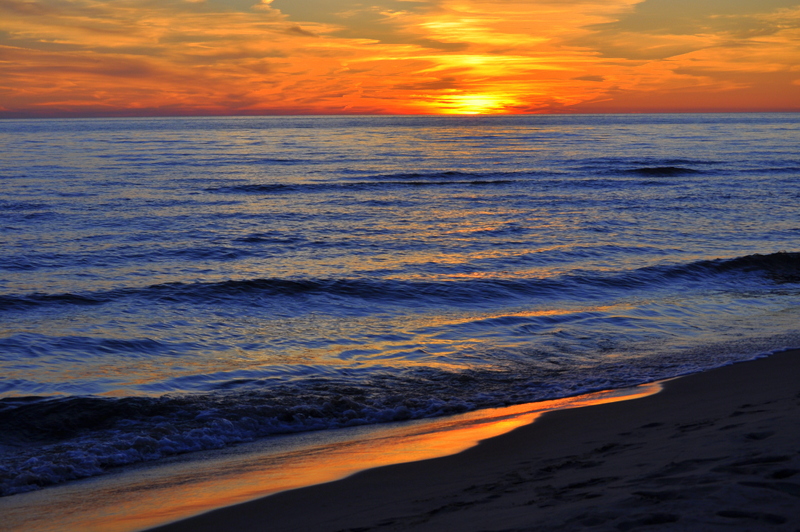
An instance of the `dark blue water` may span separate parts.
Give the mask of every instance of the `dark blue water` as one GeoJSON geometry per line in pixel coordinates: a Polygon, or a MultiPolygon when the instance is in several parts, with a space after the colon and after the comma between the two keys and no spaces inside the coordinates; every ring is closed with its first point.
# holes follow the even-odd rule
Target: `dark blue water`
{"type": "Polygon", "coordinates": [[[432,416],[630,385],[705,369],[800,344],[800,148],[800,116],[793,114],[735,115],[524,116],[510,117],[305,117],[0,121],[0,432],[0,493],[9,494],[99,473],[121,465],[285,433],[432,416]]]}

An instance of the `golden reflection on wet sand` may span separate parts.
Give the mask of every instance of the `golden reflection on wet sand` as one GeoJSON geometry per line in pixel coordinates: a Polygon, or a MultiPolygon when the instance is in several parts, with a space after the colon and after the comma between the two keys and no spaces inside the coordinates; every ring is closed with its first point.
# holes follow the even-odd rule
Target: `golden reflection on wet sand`
{"type": "Polygon", "coordinates": [[[31,532],[131,532],[287,490],[340,479],[365,469],[444,456],[461,452],[486,439],[501,435],[521,426],[529,424],[546,411],[594,405],[644,397],[658,392],[661,388],[660,382],[632,388],[599,392],[570,398],[477,411],[450,417],[382,426],[347,429],[324,435],[316,433],[291,436],[270,441],[244,445],[231,449],[176,459],[167,465],[145,466],[105,478],[100,477],[40,491],[0,499],[0,512],[4,517],[4,527],[31,532]]]}

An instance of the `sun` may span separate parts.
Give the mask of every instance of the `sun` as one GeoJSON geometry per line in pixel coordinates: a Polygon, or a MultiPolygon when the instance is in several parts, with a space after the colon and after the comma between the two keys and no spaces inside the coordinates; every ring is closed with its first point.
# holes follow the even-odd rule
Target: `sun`
{"type": "Polygon", "coordinates": [[[456,114],[473,115],[502,113],[507,112],[507,108],[514,103],[511,99],[503,95],[487,94],[463,94],[461,95],[450,95],[439,98],[436,105],[440,112],[447,114],[456,114]]]}

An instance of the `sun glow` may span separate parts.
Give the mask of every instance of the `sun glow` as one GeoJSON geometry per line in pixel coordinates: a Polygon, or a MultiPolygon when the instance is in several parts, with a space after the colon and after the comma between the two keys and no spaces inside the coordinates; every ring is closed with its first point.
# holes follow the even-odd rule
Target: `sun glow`
{"type": "Polygon", "coordinates": [[[506,112],[507,108],[515,103],[512,99],[502,96],[487,94],[468,94],[464,95],[459,95],[447,96],[440,98],[436,105],[439,112],[447,114],[463,114],[467,115],[494,114],[506,112]]]}

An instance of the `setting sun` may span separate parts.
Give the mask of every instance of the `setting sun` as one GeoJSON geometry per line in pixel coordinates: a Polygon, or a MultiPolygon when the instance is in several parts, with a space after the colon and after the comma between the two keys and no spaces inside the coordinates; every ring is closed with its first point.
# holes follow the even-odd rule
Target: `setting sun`
{"type": "Polygon", "coordinates": [[[446,114],[471,114],[471,115],[503,113],[511,101],[507,98],[491,95],[455,95],[448,97],[443,97],[435,104],[439,112],[446,114]]]}

